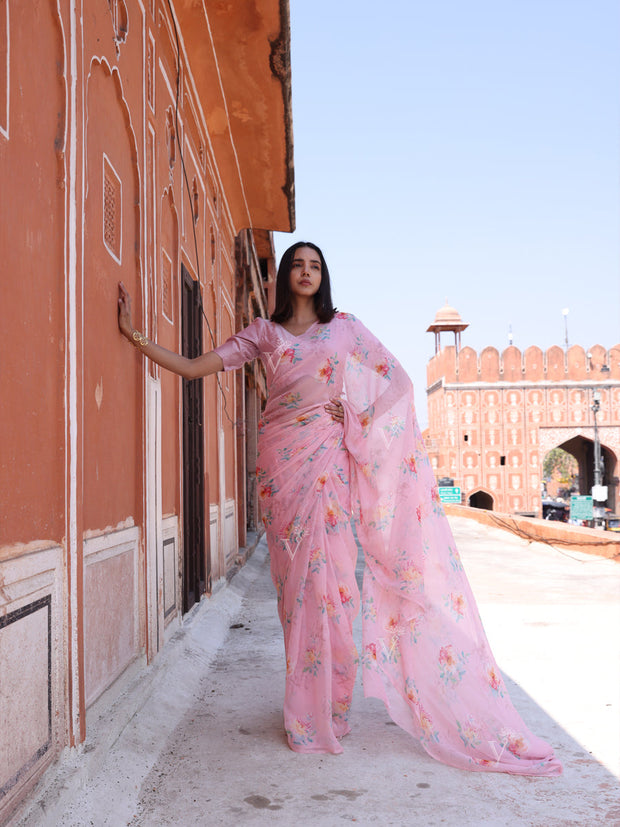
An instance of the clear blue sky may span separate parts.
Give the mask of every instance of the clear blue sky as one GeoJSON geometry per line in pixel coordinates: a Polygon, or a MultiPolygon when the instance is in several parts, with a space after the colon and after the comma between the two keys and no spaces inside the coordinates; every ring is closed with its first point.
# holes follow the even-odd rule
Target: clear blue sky
{"type": "Polygon", "coordinates": [[[488,345],[504,348],[511,324],[516,346],[564,344],[563,308],[568,308],[569,343],[612,346],[620,340],[620,0],[402,0],[380,3],[363,0],[291,0],[292,54],[297,230],[294,234],[275,234],[278,256],[294,240],[309,239],[323,247],[330,269],[337,306],[355,314],[393,350],[414,379],[420,421],[426,423],[425,365],[433,350],[433,335],[424,332],[447,297],[469,324],[462,341],[478,350],[488,345]]]}

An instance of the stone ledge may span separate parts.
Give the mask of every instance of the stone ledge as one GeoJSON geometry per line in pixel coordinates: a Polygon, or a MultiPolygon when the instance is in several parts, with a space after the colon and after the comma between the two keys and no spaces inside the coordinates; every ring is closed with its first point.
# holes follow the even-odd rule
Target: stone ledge
{"type": "Polygon", "coordinates": [[[472,519],[482,524],[504,529],[533,542],[542,542],[600,556],[620,562],[620,535],[600,529],[593,529],[535,518],[518,516],[453,504],[444,504],[444,510],[448,516],[457,516],[472,519]]]}

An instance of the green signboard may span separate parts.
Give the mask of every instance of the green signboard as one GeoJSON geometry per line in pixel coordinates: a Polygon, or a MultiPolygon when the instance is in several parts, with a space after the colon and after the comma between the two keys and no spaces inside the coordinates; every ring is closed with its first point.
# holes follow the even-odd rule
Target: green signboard
{"type": "Polygon", "coordinates": [[[444,487],[440,486],[438,489],[441,502],[448,503],[454,503],[461,504],[461,488],[457,486],[444,487]]]}
{"type": "Polygon", "coordinates": [[[572,495],[570,503],[570,519],[589,520],[593,520],[593,498],[589,495],[572,495]]]}

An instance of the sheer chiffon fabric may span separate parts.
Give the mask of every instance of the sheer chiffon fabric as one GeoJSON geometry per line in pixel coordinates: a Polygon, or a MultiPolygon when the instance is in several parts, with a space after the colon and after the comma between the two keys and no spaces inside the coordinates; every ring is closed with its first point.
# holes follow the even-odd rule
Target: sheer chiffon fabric
{"type": "Polygon", "coordinates": [[[284,720],[290,748],[302,752],[342,752],[339,739],[349,731],[348,718],[357,666],[361,662],[365,695],[382,699],[394,722],[419,740],[430,755],[446,764],[465,769],[552,776],[563,771],[550,746],[530,732],[513,706],[483,630],[481,620],[437,493],[436,484],[416,421],[411,382],[398,362],[356,318],[340,312],[329,324],[316,323],[297,338],[277,324],[260,318],[216,349],[228,370],[259,356],[265,365],[269,395],[260,427],[257,478],[284,638],[287,664],[284,720]],[[361,603],[354,575],[357,549],[351,526],[352,521],[365,554],[362,609],[363,649],[358,654],[352,638],[352,623],[361,603]],[[345,426],[333,421],[323,408],[330,398],[340,396],[345,410],[345,426]]]}

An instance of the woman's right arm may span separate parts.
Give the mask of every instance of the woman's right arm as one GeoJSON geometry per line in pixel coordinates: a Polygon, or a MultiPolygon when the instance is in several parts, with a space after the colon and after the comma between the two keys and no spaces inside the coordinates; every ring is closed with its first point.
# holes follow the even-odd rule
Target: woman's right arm
{"type": "Polygon", "coordinates": [[[221,358],[216,352],[209,352],[192,359],[183,356],[160,346],[151,341],[133,328],[131,321],[131,298],[121,281],[119,285],[118,314],[118,322],[121,333],[135,346],[139,348],[147,357],[159,365],[187,379],[192,379],[207,376],[222,370],[224,366],[221,358]]]}

